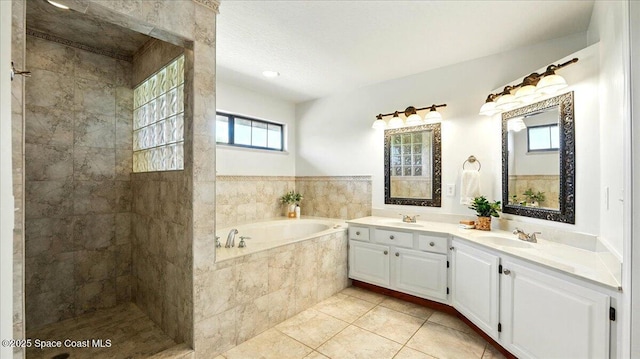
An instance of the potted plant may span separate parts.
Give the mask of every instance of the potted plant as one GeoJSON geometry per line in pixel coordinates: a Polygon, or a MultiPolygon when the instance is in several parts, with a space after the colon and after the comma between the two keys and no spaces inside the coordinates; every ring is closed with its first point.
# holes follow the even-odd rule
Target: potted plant
{"type": "Polygon", "coordinates": [[[301,194],[294,191],[289,191],[280,198],[280,202],[287,205],[288,207],[288,217],[293,218],[297,217],[295,212],[296,206],[303,198],[301,194]]]}
{"type": "Polygon", "coordinates": [[[533,192],[532,188],[527,189],[523,194],[526,198],[526,205],[533,207],[538,207],[540,203],[544,201],[545,197],[544,192],[539,191],[536,193],[533,192]]]}
{"type": "Polygon", "coordinates": [[[469,209],[475,210],[477,215],[476,229],[483,230],[491,230],[491,217],[497,217],[500,215],[498,213],[501,209],[501,202],[499,201],[489,202],[485,196],[480,196],[474,198],[469,209]]]}

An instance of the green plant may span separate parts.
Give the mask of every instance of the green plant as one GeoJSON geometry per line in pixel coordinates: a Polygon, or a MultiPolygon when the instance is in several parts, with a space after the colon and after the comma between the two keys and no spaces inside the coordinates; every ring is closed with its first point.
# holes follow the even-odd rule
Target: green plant
{"type": "Polygon", "coordinates": [[[490,216],[497,217],[499,216],[498,212],[501,211],[501,202],[499,201],[489,202],[485,196],[480,196],[474,198],[470,207],[467,208],[475,210],[478,217],[488,217],[490,216]]]}
{"type": "Polygon", "coordinates": [[[536,193],[533,192],[532,188],[530,188],[522,194],[527,198],[527,202],[542,202],[546,199],[545,198],[544,192],[539,191],[536,193]]]}
{"type": "Polygon", "coordinates": [[[303,198],[301,194],[294,191],[289,191],[291,192],[288,192],[280,198],[280,202],[284,204],[295,204],[300,202],[303,198]]]}

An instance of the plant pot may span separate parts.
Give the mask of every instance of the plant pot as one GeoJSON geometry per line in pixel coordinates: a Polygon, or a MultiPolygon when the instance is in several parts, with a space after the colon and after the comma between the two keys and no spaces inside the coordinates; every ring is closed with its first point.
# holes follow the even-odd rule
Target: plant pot
{"type": "Polygon", "coordinates": [[[478,216],[475,224],[475,228],[479,230],[490,231],[491,229],[491,217],[482,217],[478,216]]]}

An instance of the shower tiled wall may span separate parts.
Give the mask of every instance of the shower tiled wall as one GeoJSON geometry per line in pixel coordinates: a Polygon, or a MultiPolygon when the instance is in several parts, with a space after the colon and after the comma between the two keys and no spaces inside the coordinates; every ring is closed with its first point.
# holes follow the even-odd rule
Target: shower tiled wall
{"type": "MultiPolygon", "coordinates": [[[[23,98],[25,78],[18,76],[11,82],[12,140],[12,171],[13,193],[15,203],[13,241],[13,339],[25,339],[24,277],[24,149],[23,138],[24,134],[23,127],[24,103],[23,98]]],[[[13,0],[12,5],[12,28],[11,51],[12,60],[17,68],[25,68],[25,55],[24,50],[26,5],[23,0],[13,0]]],[[[14,359],[24,358],[25,353],[23,348],[14,347],[14,359]]]]}
{"type": "Polygon", "coordinates": [[[347,219],[351,219],[371,215],[371,176],[328,176],[306,177],[258,176],[218,176],[216,184],[216,227],[219,228],[242,223],[286,215],[284,205],[279,202],[279,198],[288,191],[294,190],[302,194],[304,198],[300,205],[302,215],[347,219]]]}
{"type": "Polygon", "coordinates": [[[25,121],[26,261],[25,272],[27,326],[32,329],[90,311],[130,301],[131,263],[130,225],[131,221],[131,186],[130,182],[132,142],[131,131],[132,112],[131,63],[92,53],[35,37],[29,36],[26,44],[27,66],[32,73],[25,90],[25,121]]]}
{"type": "MultiPolygon", "coordinates": [[[[133,274],[132,291],[132,298],[139,308],[167,334],[177,342],[188,342],[192,339],[193,317],[191,309],[193,305],[191,290],[193,281],[192,277],[191,242],[188,235],[190,203],[190,188],[185,171],[171,171],[132,173],[132,180],[132,270],[133,274]]],[[[183,53],[184,49],[159,40],[151,40],[133,55],[133,70],[134,86],[164,66],[176,57],[183,53]]]]}

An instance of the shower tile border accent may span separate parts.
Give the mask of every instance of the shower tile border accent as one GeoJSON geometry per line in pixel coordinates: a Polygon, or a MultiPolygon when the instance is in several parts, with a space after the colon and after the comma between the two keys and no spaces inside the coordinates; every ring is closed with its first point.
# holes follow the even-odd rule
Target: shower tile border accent
{"type": "Polygon", "coordinates": [[[72,47],[86,51],[120,60],[128,62],[132,62],[133,57],[131,56],[120,54],[110,51],[99,49],[89,46],[73,41],[65,39],[50,34],[44,33],[27,27],[26,31],[26,35],[62,44],[63,45],[72,47]]]}

